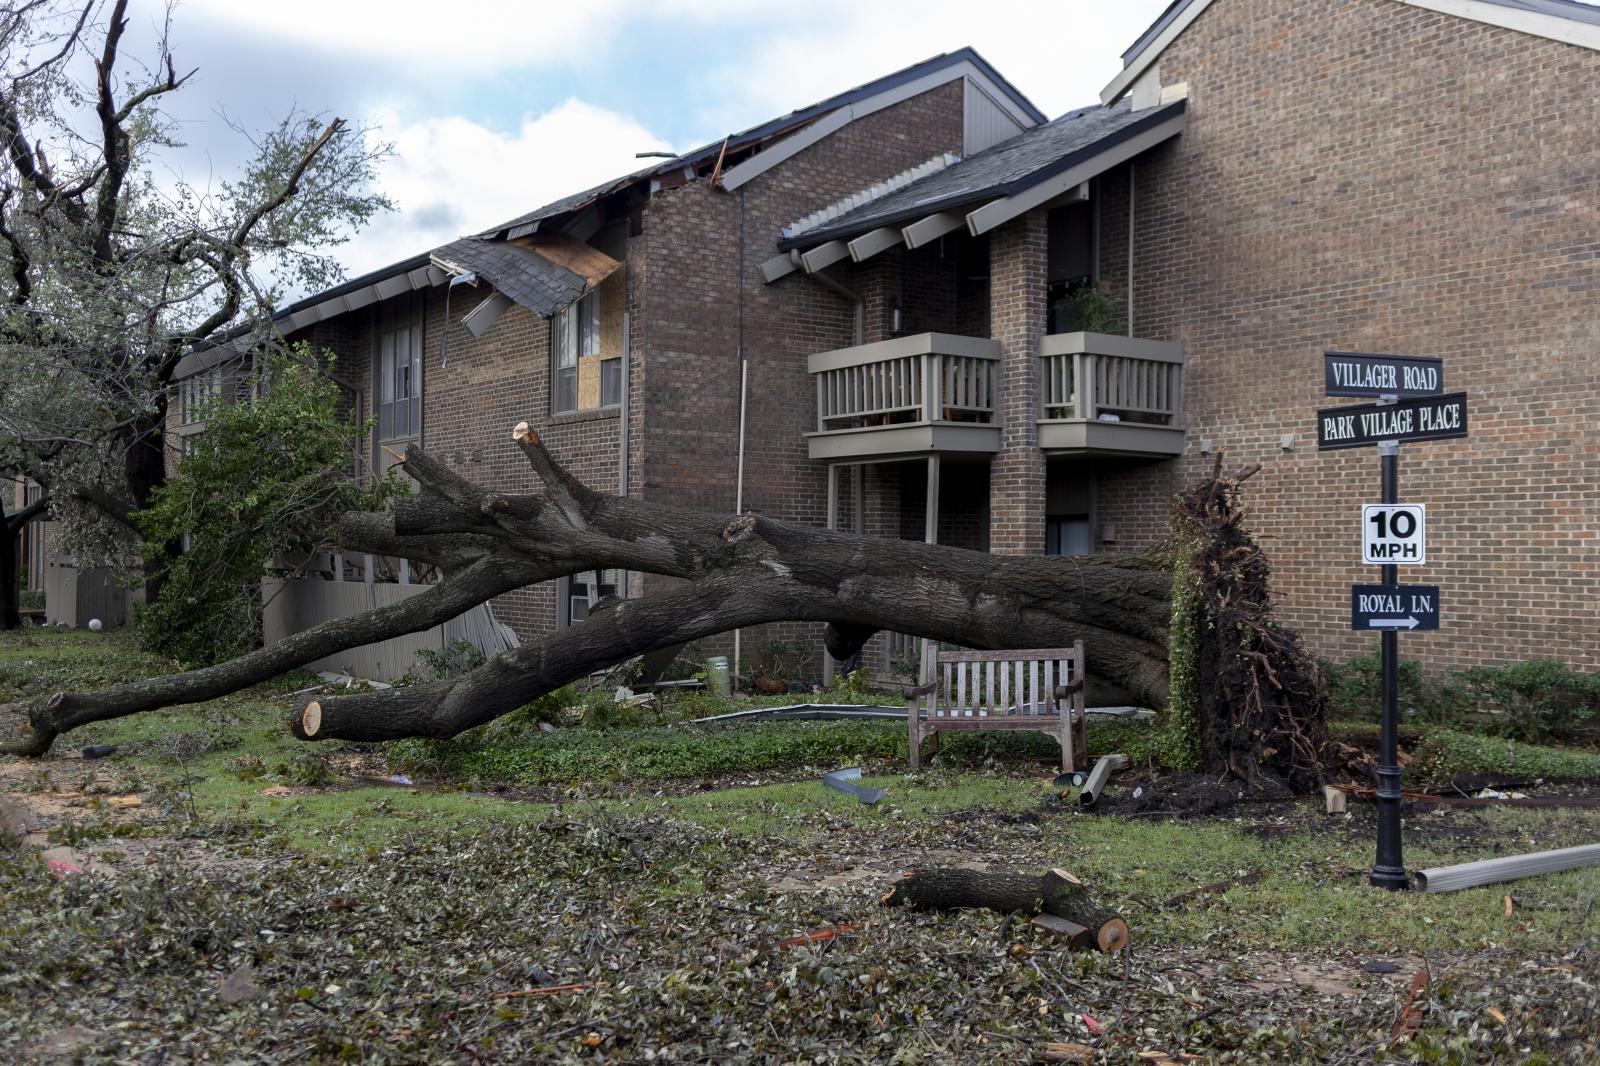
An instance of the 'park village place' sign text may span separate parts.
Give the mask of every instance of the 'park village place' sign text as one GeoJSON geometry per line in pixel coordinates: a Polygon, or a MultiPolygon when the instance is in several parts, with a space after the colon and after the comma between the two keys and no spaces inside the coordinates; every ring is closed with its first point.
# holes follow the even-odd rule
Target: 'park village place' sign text
{"type": "Polygon", "coordinates": [[[1324,352],[1325,394],[1329,396],[1362,397],[1397,396],[1433,396],[1443,392],[1442,360],[1435,358],[1338,352],[1324,352]]]}
{"type": "Polygon", "coordinates": [[[1360,405],[1320,410],[1318,414],[1318,448],[1322,450],[1374,445],[1382,441],[1420,441],[1467,437],[1466,392],[1433,397],[1405,399],[1393,404],[1360,405]]]}

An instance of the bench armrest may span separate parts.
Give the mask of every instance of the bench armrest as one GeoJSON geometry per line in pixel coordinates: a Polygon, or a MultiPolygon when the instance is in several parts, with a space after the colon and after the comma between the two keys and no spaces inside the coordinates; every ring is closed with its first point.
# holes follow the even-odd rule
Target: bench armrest
{"type": "Polygon", "coordinates": [[[1084,688],[1084,682],[1081,677],[1063,686],[1056,687],[1054,694],[1056,698],[1064,698],[1074,694],[1080,691],[1084,688]]]}
{"type": "Polygon", "coordinates": [[[908,700],[914,700],[927,695],[937,690],[939,684],[938,680],[914,687],[907,694],[908,700]]]}

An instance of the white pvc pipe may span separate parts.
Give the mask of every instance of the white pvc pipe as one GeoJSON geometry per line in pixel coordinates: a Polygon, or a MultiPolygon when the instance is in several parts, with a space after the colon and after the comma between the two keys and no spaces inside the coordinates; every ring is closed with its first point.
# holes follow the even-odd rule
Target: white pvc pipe
{"type": "Polygon", "coordinates": [[[1439,893],[1583,867],[1600,865],[1600,844],[1594,844],[1480,861],[1420,871],[1417,875],[1418,885],[1424,892],[1439,893]]]}
{"type": "MultiPolygon", "coordinates": [[[[748,370],[748,360],[741,356],[741,370],[736,481],[736,498],[735,515],[743,515],[743,485],[745,462],[746,418],[748,370]]],[[[731,678],[737,678],[741,660],[741,630],[737,629],[734,632],[731,678]]]]}

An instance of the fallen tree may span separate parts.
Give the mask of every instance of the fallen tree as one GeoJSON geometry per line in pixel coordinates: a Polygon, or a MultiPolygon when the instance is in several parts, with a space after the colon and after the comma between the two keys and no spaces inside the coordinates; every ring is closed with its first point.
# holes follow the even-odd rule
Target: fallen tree
{"type": "Polygon", "coordinates": [[[466,480],[413,445],[404,466],[422,491],[395,502],[392,512],[347,514],[335,538],[341,550],[403,557],[438,568],[440,584],[400,604],[324,624],[219,666],[88,693],[57,693],[29,707],[30,734],[6,747],[11,753],[40,754],[63,732],[94,721],[225,695],[338,651],[438,625],[480,602],[513,589],[598,568],[628,570],[679,579],[637,598],[602,600],[580,624],[497,657],[460,677],[360,694],[312,699],[293,716],[291,728],[303,740],[377,741],[419,736],[443,739],[492,720],[556,688],[637,655],[738,628],[783,621],[825,622],[825,642],[835,658],[847,658],[883,629],[981,648],[1051,647],[1084,640],[1091,666],[1148,707],[1167,704],[1172,579],[1164,557],[1153,555],[1086,558],[1012,557],[793,526],[755,515],[720,516],[600,493],[584,486],[559,466],[524,422],[512,434],[536,476],[537,491],[517,494],[492,491],[466,480]]]}

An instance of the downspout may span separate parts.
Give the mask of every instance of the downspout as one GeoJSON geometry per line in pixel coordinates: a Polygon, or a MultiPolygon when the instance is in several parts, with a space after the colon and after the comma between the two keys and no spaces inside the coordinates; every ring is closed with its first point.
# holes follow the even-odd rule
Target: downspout
{"type": "MultiPolygon", "coordinates": [[[[619,421],[619,465],[617,483],[617,495],[625,498],[629,496],[629,462],[631,391],[631,345],[630,314],[625,311],[622,317],[621,371],[621,381],[619,421]]],[[[625,600],[628,596],[628,570],[622,570],[619,575],[618,595],[625,600]]]]}
{"type": "MultiPolygon", "coordinates": [[[[735,515],[743,515],[743,489],[745,458],[748,368],[744,342],[744,303],[746,224],[746,191],[741,187],[739,191],[739,246],[737,260],[737,320],[736,355],[739,367],[739,387],[735,515]]],[[[741,658],[741,646],[742,630],[735,628],[733,640],[733,658],[731,676],[731,691],[736,692],[741,658]]]]}
{"type": "Polygon", "coordinates": [[[1134,336],[1134,280],[1135,260],[1134,256],[1135,242],[1135,188],[1136,162],[1129,162],[1128,211],[1127,262],[1127,333],[1130,338],[1134,336]]]}

